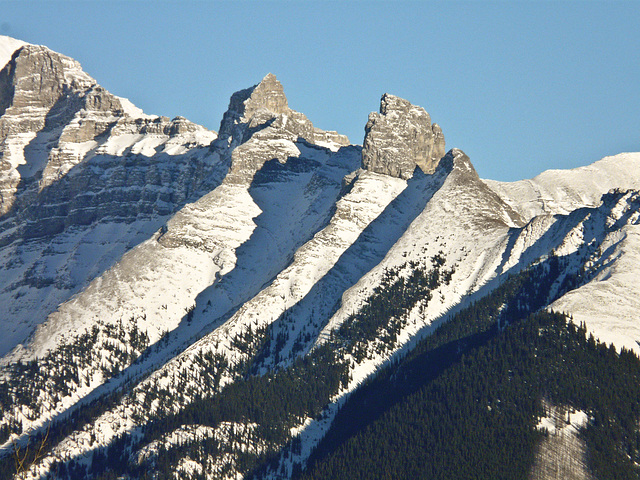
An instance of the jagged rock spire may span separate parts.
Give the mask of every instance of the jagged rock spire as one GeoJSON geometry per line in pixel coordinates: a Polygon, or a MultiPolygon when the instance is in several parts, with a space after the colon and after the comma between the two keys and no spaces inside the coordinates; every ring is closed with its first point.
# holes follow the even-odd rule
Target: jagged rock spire
{"type": "Polygon", "coordinates": [[[445,143],[442,131],[436,123],[432,124],[429,114],[421,107],[413,105],[406,100],[389,94],[384,94],[381,99],[380,113],[371,113],[365,128],[365,135],[362,154],[363,167],[368,170],[406,179],[412,176],[417,165],[426,173],[433,173],[438,162],[445,155],[445,143]]]}
{"type": "Polygon", "coordinates": [[[299,137],[310,143],[322,142],[337,145],[348,145],[349,141],[347,137],[332,131],[325,131],[315,128],[312,123],[305,115],[290,108],[281,83],[277,79],[275,75],[268,73],[258,85],[237,92],[232,95],[228,108],[223,117],[219,132],[219,140],[239,145],[257,132],[271,126],[269,135],[276,135],[296,141],[299,137]]]}
{"type": "Polygon", "coordinates": [[[268,73],[262,80],[253,90],[249,98],[245,103],[245,117],[251,117],[260,109],[265,109],[275,114],[281,114],[289,112],[288,102],[283,89],[282,85],[272,73],[268,73]]]}
{"type": "Polygon", "coordinates": [[[228,109],[225,113],[222,120],[219,132],[219,138],[225,138],[234,135],[235,128],[240,124],[250,124],[253,117],[261,111],[270,117],[286,113],[290,110],[288,104],[282,85],[273,74],[268,73],[260,83],[251,87],[234,93],[231,98],[228,109]]]}

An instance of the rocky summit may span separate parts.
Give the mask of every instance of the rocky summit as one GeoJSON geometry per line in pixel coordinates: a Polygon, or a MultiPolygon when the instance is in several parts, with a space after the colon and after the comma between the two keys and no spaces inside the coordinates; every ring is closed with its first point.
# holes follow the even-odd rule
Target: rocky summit
{"type": "Polygon", "coordinates": [[[372,112],[365,127],[365,136],[362,153],[363,167],[368,170],[405,179],[411,178],[417,165],[425,173],[433,173],[438,162],[445,155],[445,140],[441,129],[436,123],[432,125],[429,114],[421,107],[413,105],[408,101],[392,95],[383,94],[380,104],[380,113],[372,112]]]}
{"type": "Polygon", "coordinates": [[[129,101],[106,91],[74,60],[45,48],[0,36],[0,434],[0,479],[156,479],[527,478],[637,478],[640,454],[637,448],[640,388],[640,295],[640,153],[622,153],[574,170],[544,172],[535,178],[509,183],[480,179],[469,157],[457,147],[445,152],[444,135],[423,108],[388,93],[382,96],[379,112],[369,114],[362,147],[335,131],[323,131],[294,108],[273,73],[232,95],[217,133],[181,117],[171,119],[142,112],[129,101]]]}

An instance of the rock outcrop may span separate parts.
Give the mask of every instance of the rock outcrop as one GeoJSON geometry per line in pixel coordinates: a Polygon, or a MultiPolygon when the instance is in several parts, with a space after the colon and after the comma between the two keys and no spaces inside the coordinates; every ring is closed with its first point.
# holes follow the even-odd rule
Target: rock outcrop
{"type": "Polygon", "coordinates": [[[60,138],[63,128],[71,122],[80,111],[96,111],[92,122],[83,125],[79,122],[75,123],[76,134],[74,140],[85,141],[105,132],[114,115],[124,115],[123,108],[118,99],[101,88],[90,76],[83,72],[78,62],[41,46],[25,45],[16,51],[0,73],[0,215],[7,213],[13,205],[18,184],[22,182],[24,188],[24,176],[32,176],[43,171],[56,140],[60,138]],[[37,152],[36,159],[30,158],[30,165],[20,173],[17,168],[26,164],[25,149],[37,152]]]}
{"type": "Polygon", "coordinates": [[[349,139],[345,136],[332,131],[324,131],[314,127],[312,123],[305,115],[290,108],[281,83],[277,79],[274,74],[268,73],[258,85],[237,92],[232,95],[229,106],[223,117],[219,131],[219,139],[230,143],[241,144],[255,133],[269,126],[283,135],[294,140],[300,138],[310,143],[324,142],[345,146],[350,144],[349,139]]]}
{"type": "Polygon", "coordinates": [[[381,98],[380,113],[370,113],[368,122],[365,127],[365,137],[363,145],[362,157],[363,167],[368,170],[401,178],[407,179],[412,176],[416,166],[420,167],[422,171],[429,174],[433,173],[438,162],[445,155],[445,141],[441,128],[436,124],[431,124],[430,116],[424,109],[396,96],[385,94],[381,98]]]}
{"type": "MultiPolygon", "coordinates": [[[[146,115],[127,100],[111,94],[84,72],[77,61],[41,46],[27,44],[16,49],[10,60],[0,72],[0,217],[11,213],[32,221],[40,226],[21,233],[26,237],[46,235],[60,231],[70,225],[85,225],[103,217],[116,218],[131,221],[139,215],[167,214],[171,212],[205,181],[211,168],[207,146],[216,138],[216,134],[181,117],[173,118],[146,115]],[[96,176],[96,169],[104,173],[103,178],[96,176]],[[72,179],[66,176],[73,170],[72,179]]],[[[12,237],[0,239],[0,243],[11,241],[12,237]]]]}
{"type": "Polygon", "coordinates": [[[254,132],[262,127],[266,127],[275,121],[279,115],[285,115],[291,112],[281,84],[272,73],[268,73],[260,83],[249,88],[234,93],[230,100],[229,106],[222,119],[219,131],[219,139],[229,141],[234,140],[238,143],[242,143],[254,132]]]}
{"type": "Polygon", "coordinates": [[[300,153],[295,144],[300,141],[329,148],[335,151],[341,146],[349,145],[348,138],[335,132],[326,132],[314,127],[311,121],[303,114],[289,108],[282,85],[273,74],[268,73],[258,85],[237,92],[232,95],[227,112],[223,116],[219,132],[217,147],[232,150],[230,171],[224,182],[236,184],[247,184],[266,161],[276,159],[283,164],[291,157],[297,157],[300,153]]]}

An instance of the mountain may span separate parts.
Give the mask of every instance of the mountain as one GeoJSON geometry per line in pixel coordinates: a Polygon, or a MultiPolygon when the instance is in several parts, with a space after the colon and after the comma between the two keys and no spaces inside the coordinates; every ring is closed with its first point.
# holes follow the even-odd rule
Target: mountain
{"type": "Polygon", "coordinates": [[[634,444],[622,439],[637,436],[636,375],[640,328],[636,323],[640,277],[640,153],[624,153],[569,171],[546,171],[534,179],[509,183],[481,179],[461,149],[445,150],[444,134],[423,108],[390,94],[382,95],[379,113],[371,113],[361,147],[341,134],[316,128],[304,114],[291,109],[281,84],[271,73],[257,84],[233,94],[217,133],[178,117],[173,119],[145,114],[129,102],[106,91],[76,61],[43,47],[0,36],[0,473],[3,478],[314,478],[358,467],[365,478],[372,478],[366,458],[381,449],[380,439],[397,439],[377,454],[391,479],[456,465],[469,478],[498,478],[495,470],[513,457],[502,474],[554,479],[554,471],[571,471],[575,478],[639,478],[634,444]],[[474,462],[459,462],[438,427],[456,425],[449,438],[488,462],[472,476],[474,462]],[[416,452],[441,452],[427,464],[397,453],[416,444],[416,452]],[[492,438],[487,447],[469,437],[473,428],[492,438]],[[587,384],[619,396],[606,403],[587,384]],[[504,379],[519,371],[517,387],[504,389],[504,379]],[[466,416],[448,417],[443,405],[457,406],[466,416]],[[565,412],[574,412],[571,428],[561,428],[565,412]],[[486,418],[475,410],[505,413],[504,417],[486,418]],[[478,388],[474,408],[465,393],[478,388]],[[407,432],[425,439],[423,451],[407,432]]]}

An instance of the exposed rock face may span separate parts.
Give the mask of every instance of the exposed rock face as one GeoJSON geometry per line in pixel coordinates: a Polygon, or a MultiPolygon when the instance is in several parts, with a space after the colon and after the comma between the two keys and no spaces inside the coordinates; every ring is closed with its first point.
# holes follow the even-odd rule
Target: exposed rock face
{"type": "Polygon", "coordinates": [[[412,177],[416,166],[420,167],[422,171],[429,174],[433,173],[438,162],[445,155],[445,143],[442,131],[437,124],[431,124],[430,116],[424,109],[396,96],[385,94],[381,98],[380,113],[370,113],[368,122],[365,127],[365,136],[362,153],[363,167],[371,171],[405,179],[412,177]]]}
{"type": "MultiPolygon", "coordinates": [[[[181,117],[170,118],[145,115],[127,101],[109,93],[84,72],[78,62],[41,46],[26,45],[17,49],[10,60],[0,72],[0,216],[12,213],[24,219],[31,219],[38,228],[23,232],[24,237],[47,235],[58,232],[70,225],[85,225],[103,217],[116,218],[130,221],[141,215],[170,213],[204,182],[211,168],[208,149],[204,149],[194,158],[189,152],[198,147],[207,147],[217,135],[181,117]],[[74,176],[66,178],[73,169],[74,176]],[[103,172],[102,179],[95,172],[103,172]]],[[[11,241],[0,237],[0,243],[11,241]]]]}
{"type": "Polygon", "coordinates": [[[99,112],[93,122],[87,125],[76,124],[77,133],[76,138],[81,141],[102,133],[108,128],[108,118],[123,113],[122,106],[118,100],[96,84],[95,80],[83,72],[78,62],[41,46],[25,45],[16,51],[11,60],[0,73],[0,215],[7,213],[14,203],[16,190],[23,177],[16,169],[26,163],[24,152],[26,148],[40,150],[39,161],[32,164],[33,173],[42,170],[55,137],[61,134],[61,129],[71,121],[82,110],[99,112]],[[36,148],[37,143],[43,148],[36,148]]]}
{"type": "Polygon", "coordinates": [[[17,109],[29,107],[36,108],[51,108],[63,95],[67,95],[75,91],[85,90],[95,85],[95,81],[81,70],[79,63],[69,58],[51,51],[45,47],[33,45],[25,45],[14,53],[11,61],[6,65],[1,74],[3,89],[2,93],[3,103],[8,107],[9,105],[17,109]],[[12,87],[7,91],[6,86],[12,87]]]}
{"type": "Polygon", "coordinates": [[[350,144],[349,139],[345,136],[332,131],[324,131],[314,127],[311,121],[303,114],[289,108],[287,99],[284,93],[282,85],[273,74],[268,73],[260,83],[252,87],[237,92],[232,95],[229,106],[223,117],[219,132],[219,138],[228,142],[242,143],[259,130],[269,127],[283,135],[294,140],[300,138],[310,143],[322,142],[345,146],[350,144]]]}
{"type": "Polygon", "coordinates": [[[279,115],[290,113],[288,103],[281,84],[272,73],[268,73],[260,83],[252,87],[237,92],[232,95],[227,112],[225,112],[220,126],[219,137],[223,140],[233,136],[236,141],[244,139],[242,133],[247,127],[254,129],[266,124],[279,115]]]}
{"type": "Polygon", "coordinates": [[[228,146],[233,148],[230,171],[224,182],[238,184],[248,183],[265,162],[274,158],[284,164],[289,157],[297,157],[299,153],[295,143],[301,140],[311,144],[317,144],[335,149],[349,144],[348,138],[335,132],[326,132],[314,127],[312,123],[305,115],[290,108],[281,84],[272,73],[268,73],[260,83],[250,88],[239,91],[232,95],[228,109],[221,122],[218,146],[228,146]]]}
{"type": "Polygon", "coordinates": [[[276,114],[284,114],[289,112],[288,102],[283,90],[282,85],[273,74],[269,73],[263,79],[253,90],[251,94],[251,101],[245,103],[244,118],[248,119],[255,115],[260,109],[264,109],[276,114]]]}

